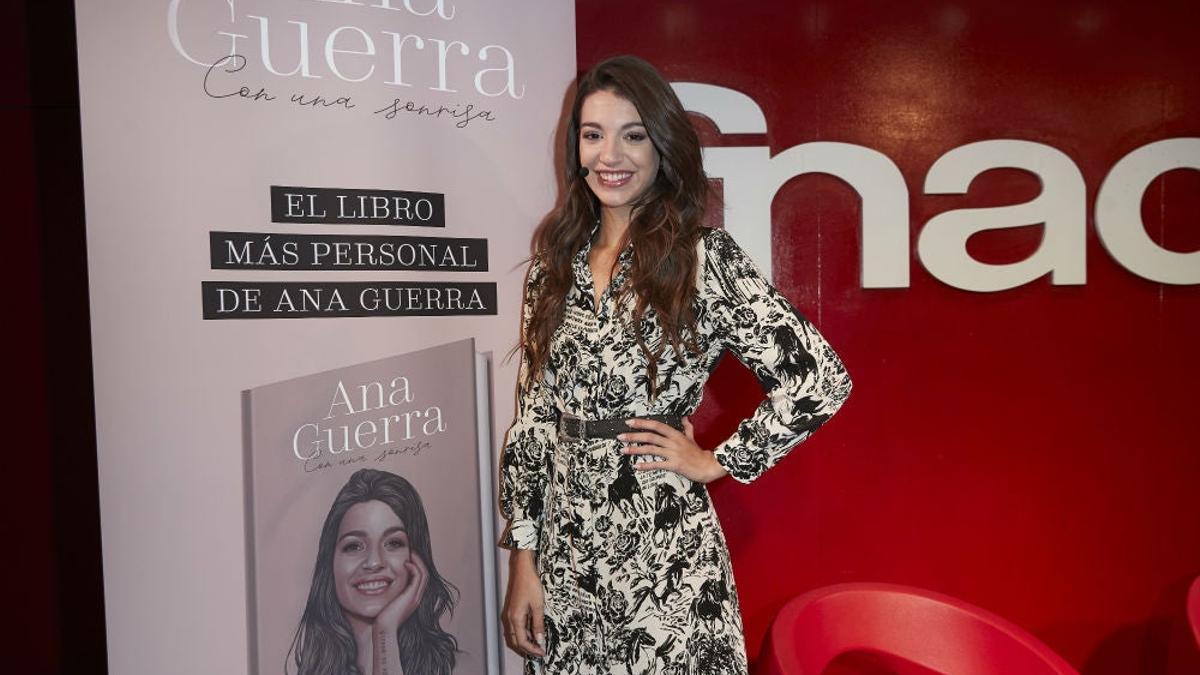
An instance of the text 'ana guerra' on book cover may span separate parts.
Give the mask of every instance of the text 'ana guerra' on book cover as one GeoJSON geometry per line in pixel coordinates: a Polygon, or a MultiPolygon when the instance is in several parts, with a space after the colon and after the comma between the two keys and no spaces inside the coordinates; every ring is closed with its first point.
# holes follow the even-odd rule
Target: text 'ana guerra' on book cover
{"type": "Polygon", "coordinates": [[[434,347],[265,385],[243,392],[251,672],[259,674],[332,675],[371,671],[373,663],[387,662],[389,674],[499,673],[496,610],[488,356],[475,353],[473,338],[434,347]]]}

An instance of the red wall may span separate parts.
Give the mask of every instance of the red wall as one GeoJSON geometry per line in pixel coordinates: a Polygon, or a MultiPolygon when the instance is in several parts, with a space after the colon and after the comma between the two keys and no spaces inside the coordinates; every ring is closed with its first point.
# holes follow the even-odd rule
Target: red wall
{"type": "MultiPolygon", "coordinates": [[[[752,659],[777,608],[797,593],[836,582],[887,581],[935,589],[989,609],[1032,631],[1088,675],[1200,672],[1200,657],[1186,627],[1183,605],[1187,584],[1200,573],[1200,468],[1195,385],[1200,379],[1200,287],[1156,284],[1126,271],[1100,245],[1092,215],[1097,188],[1116,160],[1153,140],[1200,135],[1200,19],[1190,3],[988,3],[765,2],[608,0],[576,3],[580,69],[614,53],[634,53],[653,61],[671,80],[703,82],[742,91],[757,102],[767,117],[767,137],[721,140],[702,122],[709,143],[769,145],[773,154],[800,143],[820,140],[859,144],[883,152],[900,168],[908,188],[912,242],[930,217],[948,210],[1021,203],[1040,193],[1037,177],[1014,169],[984,172],[963,196],[924,195],[925,171],[946,151],[973,141],[1022,138],[1064,151],[1081,170],[1087,189],[1086,285],[1055,286],[1046,277],[1007,291],[980,293],[956,289],[931,276],[912,254],[911,286],[897,289],[861,288],[860,201],[848,184],[824,174],[790,180],[773,201],[773,267],[778,286],[819,325],[848,363],[856,388],[846,408],[811,441],[750,487],[723,480],[712,488],[733,553],[752,659]]],[[[1154,182],[1142,201],[1146,228],[1161,245],[1179,252],[1200,250],[1200,171],[1175,170],[1154,182]]],[[[724,438],[761,397],[756,382],[735,363],[724,363],[706,392],[701,439],[710,447],[724,438]]],[[[1042,227],[1035,226],[978,233],[967,244],[973,257],[993,264],[1020,261],[1039,247],[1042,227]]]]}

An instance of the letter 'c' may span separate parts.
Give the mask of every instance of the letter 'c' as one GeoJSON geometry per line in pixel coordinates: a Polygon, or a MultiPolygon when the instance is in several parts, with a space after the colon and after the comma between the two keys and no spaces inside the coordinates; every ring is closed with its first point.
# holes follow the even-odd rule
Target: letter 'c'
{"type": "MultiPolygon", "coordinates": [[[[1167,171],[1183,168],[1200,170],[1200,138],[1175,138],[1154,142],[1133,150],[1114,165],[1101,185],[1096,201],[1095,214],[1097,232],[1108,253],[1118,262],[1136,275],[1152,281],[1168,284],[1187,285],[1200,283],[1200,251],[1181,253],[1162,248],[1147,234],[1141,215],[1141,203],[1145,191],[1156,178],[1167,171]]],[[[1193,226],[1200,227],[1200,213],[1192,215],[1193,226]]]]}

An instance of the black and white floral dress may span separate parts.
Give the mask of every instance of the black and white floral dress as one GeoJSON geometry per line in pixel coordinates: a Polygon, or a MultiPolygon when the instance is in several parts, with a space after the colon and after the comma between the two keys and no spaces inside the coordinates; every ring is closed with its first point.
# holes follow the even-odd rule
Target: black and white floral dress
{"type": "MultiPolygon", "coordinates": [[[[517,416],[508,432],[501,465],[501,509],[510,522],[500,545],[536,550],[537,567],[545,591],[546,657],[526,662],[526,673],[708,675],[747,672],[741,619],[727,547],[705,487],[670,471],[636,472],[620,441],[608,439],[559,442],[556,429],[557,410],[590,419],[666,414],[691,415],[700,404],[704,382],[727,348],[754,372],[766,390],[766,399],[730,438],[715,448],[716,459],[740,482],[751,482],[833,415],[848,396],[852,384],[841,361],[818,331],[768,282],[748,256],[724,230],[709,229],[698,243],[697,301],[701,354],[677,355],[669,346],[659,359],[657,397],[648,399],[646,357],[615,312],[615,297],[629,270],[632,247],[619,254],[616,273],[597,308],[588,259],[590,244],[579,251],[573,262],[575,284],[568,293],[563,323],[553,336],[548,366],[541,381],[531,379],[526,362],[520,365],[517,416]]],[[[526,280],[524,319],[540,287],[542,268],[535,257],[526,280]]],[[[643,320],[649,346],[662,336],[650,310],[643,320]]]]}

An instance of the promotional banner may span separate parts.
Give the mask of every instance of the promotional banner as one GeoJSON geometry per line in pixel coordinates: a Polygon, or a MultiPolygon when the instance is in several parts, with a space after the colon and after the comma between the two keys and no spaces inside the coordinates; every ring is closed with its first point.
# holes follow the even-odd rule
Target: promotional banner
{"type": "Polygon", "coordinates": [[[520,290],[530,233],[552,203],[554,134],[564,94],[576,71],[571,3],[521,4],[436,0],[127,0],[77,3],[82,125],[109,666],[113,673],[297,673],[318,663],[364,663],[376,648],[399,658],[406,672],[499,672],[493,454],[511,418],[516,362],[504,358],[517,341],[520,290]],[[389,629],[377,645],[367,618],[389,629]]]}

